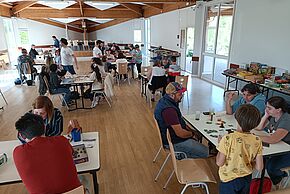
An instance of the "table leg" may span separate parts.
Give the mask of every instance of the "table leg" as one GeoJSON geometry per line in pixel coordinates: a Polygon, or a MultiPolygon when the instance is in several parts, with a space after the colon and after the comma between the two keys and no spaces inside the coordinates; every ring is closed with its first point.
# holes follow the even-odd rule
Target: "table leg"
{"type": "Polygon", "coordinates": [[[91,171],[90,173],[92,176],[93,177],[94,191],[95,194],[98,194],[99,192],[98,184],[96,171],[91,171]]]}
{"type": "Polygon", "coordinates": [[[263,185],[264,181],[265,169],[266,163],[266,161],[267,163],[266,158],[262,159],[264,160],[264,167],[261,174],[260,183],[258,191],[258,194],[262,194],[263,185]]]}
{"type": "Polygon", "coordinates": [[[81,84],[80,87],[81,93],[81,97],[80,95],[82,103],[82,107],[84,110],[84,95],[83,97],[84,93],[84,85],[81,84]]]}

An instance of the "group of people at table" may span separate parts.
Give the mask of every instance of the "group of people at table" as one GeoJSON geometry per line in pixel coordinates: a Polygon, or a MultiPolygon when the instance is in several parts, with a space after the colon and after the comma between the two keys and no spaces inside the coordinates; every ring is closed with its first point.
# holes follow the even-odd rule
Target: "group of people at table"
{"type": "MultiPolygon", "coordinates": [[[[73,158],[73,150],[71,145],[66,137],[62,136],[64,126],[62,113],[58,109],[54,107],[52,101],[46,96],[38,96],[34,101],[32,105],[32,110],[29,111],[16,121],[15,126],[18,135],[17,136],[22,144],[16,147],[13,152],[13,157],[15,165],[20,177],[29,193],[64,193],[81,186],[81,180],[87,190],[88,188],[88,184],[83,176],[78,176],[75,164],[73,158]],[[45,168],[43,168],[43,164],[45,164],[45,168]]],[[[82,130],[77,120],[70,120],[67,127],[67,131],[68,135],[73,129],[82,130]]]]}
{"type": "MultiPolygon", "coordinates": [[[[235,92],[228,92],[226,100],[226,113],[234,116],[237,122],[237,128],[233,133],[227,134],[222,137],[218,137],[218,141],[216,163],[219,167],[219,176],[221,181],[219,185],[219,194],[249,193],[253,170],[261,171],[264,167],[262,154],[263,150],[262,142],[273,144],[282,141],[290,145],[290,121],[289,106],[285,99],[279,96],[274,96],[268,99],[261,93],[258,86],[253,83],[249,83],[244,86],[241,91],[242,95],[237,98],[235,92]],[[269,132],[264,136],[257,136],[249,131],[253,129],[269,132]],[[233,99],[236,99],[233,103],[233,99]]],[[[169,150],[169,146],[166,134],[168,130],[174,147],[174,151],[186,153],[188,158],[205,158],[209,156],[209,147],[201,143],[197,139],[198,136],[196,132],[188,127],[178,106],[186,89],[176,82],[172,82],[167,85],[164,96],[158,102],[155,108],[154,115],[159,127],[164,148],[169,150]]],[[[275,189],[285,188],[290,180],[290,172],[280,170],[290,166],[290,152],[275,156],[267,160],[266,169],[275,189]]]]}

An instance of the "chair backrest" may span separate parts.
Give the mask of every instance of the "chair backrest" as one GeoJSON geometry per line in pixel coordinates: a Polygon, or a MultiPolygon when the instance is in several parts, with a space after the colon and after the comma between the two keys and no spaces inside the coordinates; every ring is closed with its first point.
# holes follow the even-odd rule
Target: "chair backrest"
{"type": "Polygon", "coordinates": [[[172,143],[170,134],[168,130],[167,131],[167,139],[169,144],[170,154],[172,159],[174,170],[177,176],[178,173],[177,170],[177,163],[175,155],[174,148],[172,143]]]}
{"type": "Polygon", "coordinates": [[[154,124],[155,122],[155,128],[158,134],[160,144],[163,148],[163,144],[160,130],[157,120],[155,118],[153,114],[154,124]]]}
{"type": "Polygon", "coordinates": [[[49,95],[51,95],[49,82],[46,76],[43,76],[43,79],[47,89],[49,95]]]}
{"type": "Polygon", "coordinates": [[[72,40],[73,47],[74,46],[78,46],[78,40],[72,40]]]}
{"type": "Polygon", "coordinates": [[[149,71],[150,70],[153,68],[150,66],[142,66],[141,69],[141,74],[143,75],[147,75],[147,74],[149,71]]]}
{"type": "Polygon", "coordinates": [[[64,194],[84,194],[84,189],[83,185],[80,186],[70,191],[63,193],[64,194]]]}
{"type": "Polygon", "coordinates": [[[84,40],[84,46],[88,46],[89,44],[88,45],[88,40],[84,40]]]}
{"type": "Polygon", "coordinates": [[[127,74],[128,72],[128,63],[118,63],[118,73],[121,74],[127,74]]]}
{"type": "Polygon", "coordinates": [[[177,82],[185,88],[187,89],[188,79],[189,76],[187,75],[188,76],[181,75],[180,76],[176,76],[175,82],[176,81],[177,82]]]}

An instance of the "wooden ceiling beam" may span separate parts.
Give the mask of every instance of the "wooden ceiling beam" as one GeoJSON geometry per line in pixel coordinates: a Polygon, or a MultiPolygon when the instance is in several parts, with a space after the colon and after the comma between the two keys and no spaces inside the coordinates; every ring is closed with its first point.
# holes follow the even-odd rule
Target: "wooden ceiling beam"
{"type": "Polygon", "coordinates": [[[0,1],[0,6],[9,7],[7,8],[12,8],[13,6],[9,4],[5,3],[1,3],[0,1]]]}
{"type": "Polygon", "coordinates": [[[14,14],[16,14],[35,4],[38,2],[36,1],[27,1],[25,2],[19,2],[19,4],[18,4],[12,8],[13,15],[14,14]]]}
{"type": "Polygon", "coordinates": [[[172,11],[183,8],[188,7],[194,5],[195,5],[195,1],[190,2],[192,3],[182,2],[183,3],[168,4],[163,4],[163,8],[162,10],[154,9],[149,8],[151,7],[146,7],[144,8],[144,12],[143,16],[146,18],[163,13],[169,12],[172,11]]]}
{"type": "MultiPolygon", "coordinates": [[[[65,9],[61,10],[51,9],[47,8],[49,9],[41,9],[39,10],[35,9],[32,11],[28,9],[26,9],[18,13],[18,17],[25,18],[41,18],[39,19],[46,18],[59,18],[78,17],[82,17],[80,11],[76,9],[65,9]]],[[[122,11],[116,11],[108,10],[100,11],[96,9],[84,9],[84,15],[83,17],[106,18],[117,18],[115,19],[122,18],[135,18],[140,17],[140,15],[134,12],[122,11]]]]}
{"type": "Polygon", "coordinates": [[[115,20],[108,22],[107,22],[103,24],[98,25],[93,27],[88,28],[87,31],[87,32],[91,32],[102,29],[112,26],[125,22],[130,20],[132,19],[115,19],[115,20]]]}
{"type": "Polygon", "coordinates": [[[121,3],[121,5],[138,14],[141,16],[143,16],[143,12],[142,7],[141,5],[136,5],[128,3],[121,3]]]}
{"type": "MultiPolygon", "coordinates": [[[[32,19],[32,20],[43,23],[50,25],[51,25],[62,28],[66,29],[66,25],[64,24],[63,24],[56,22],[46,19],[32,19]]],[[[73,27],[68,25],[68,29],[73,31],[83,33],[83,30],[78,28],[73,27]]]]}
{"type": "Polygon", "coordinates": [[[9,7],[7,7],[0,5],[0,16],[7,17],[11,17],[11,11],[9,7]]]}
{"type": "Polygon", "coordinates": [[[161,10],[163,9],[163,4],[161,3],[145,3],[146,6],[156,9],[161,10]]]}

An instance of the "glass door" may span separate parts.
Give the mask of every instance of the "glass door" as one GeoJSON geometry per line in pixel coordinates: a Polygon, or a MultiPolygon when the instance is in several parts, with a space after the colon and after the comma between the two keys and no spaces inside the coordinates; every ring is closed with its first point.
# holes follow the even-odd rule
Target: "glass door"
{"type": "Polygon", "coordinates": [[[194,28],[192,27],[190,27],[186,29],[186,52],[185,59],[186,57],[185,62],[185,71],[190,72],[188,73],[193,73],[192,58],[193,54],[194,42],[194,28]]]}
{"type": "Polygon", "coordinates": [[[203,58],[202,74],[202,78],[210,80],[220,84],[225,84],[225,77],[221,73],[227,68],[228,64],[228,58],[229,54],[233,20],[234,2],[229,0],[228,2],[211,5],[206,7],[206,16],[204,46],[204,50],[202,54],[203,58]]]}

